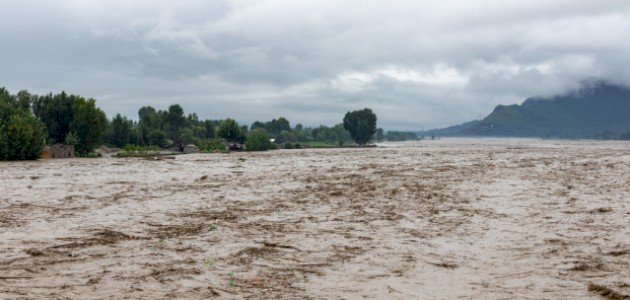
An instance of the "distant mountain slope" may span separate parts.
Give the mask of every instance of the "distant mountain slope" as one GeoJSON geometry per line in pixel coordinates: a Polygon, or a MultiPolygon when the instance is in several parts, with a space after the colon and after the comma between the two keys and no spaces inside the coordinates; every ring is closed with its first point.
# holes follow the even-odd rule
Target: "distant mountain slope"
{"type": "Polygon", "coordinates": [[[426,138],[433,136],[455,136],[460,135],[463,131],[473,127],[480,123],[480,120],[474,120],[458,125],[440,129],[434,129],[426,131],[422,131],[417,133],[419,136],[423,136],[426,138]]]}
{"type": "Polygon", "coordinates": [[[439,130],[433,130],[437,135],[448,136],[540,137],[545,138],[617,138],[622,134],[630,131],[630,89],[601,82],[589,82],[580,89],[569,94],[547,98],[529,98],[521,105],[497,106],[492,113],[480,121],[475,121],[439,130]]]}

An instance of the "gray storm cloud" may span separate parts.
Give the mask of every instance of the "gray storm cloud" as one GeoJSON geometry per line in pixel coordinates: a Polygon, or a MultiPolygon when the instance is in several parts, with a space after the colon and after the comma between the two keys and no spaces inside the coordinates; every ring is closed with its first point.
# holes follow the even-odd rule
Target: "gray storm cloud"
{"type": "Polygon", "coordinates": [[[0,6],[0,84],[14,91],[25,88],[37,93],[64,90],[96,98],[109,115],[118,112],[135,117],[138,108],[146,104],[160,108],[176,102],[205,118],[233,117],[245,123],[281,116],[310,125],[338,123],[347,109],[372,107],[379,116],[379,125],[389,129],[419,129],[451,125],[483,116],[496,105],[516,103],[529,96],[558,94],[576,87],[585,78],[596,77],[620,84],[630,84],[630,40],[630,2],[625,0],[497,1],[353,1],[236,0],[232,1],[98,0],[3,1],[0,6]]]}

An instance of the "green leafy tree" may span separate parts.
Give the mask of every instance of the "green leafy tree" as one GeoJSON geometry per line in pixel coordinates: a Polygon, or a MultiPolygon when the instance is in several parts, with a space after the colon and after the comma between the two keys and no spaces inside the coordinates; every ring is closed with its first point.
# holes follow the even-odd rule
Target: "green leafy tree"
{"type": "Polygon", "coordinates": [[[193,130],[190,128],[180,128],[177,135],[173,141],[174,144],[178,146],[180,151],[183,151],[186,145],[190,144],[195,142],[196,139],[193,130]]]}
{"type": "Polygon", "coordinates": [[[20,109],[25,110],[30,110],[31,106],[31,104],[36,98],[27,91],[25,90],[21,90],[16,96],[17,104],[20,109]]]}
{"type": "Polygon", "coordinates": [[[43,122],[47,129],[49,138],[51,139],[52,143],[63,143],[67,135],[70,131],[70,127],[75,118],[75,106],[79,97],[74,95],[69,95],[64,92],[56,95],[50,94],[38,97],[34,97],[32,107],[35,116],[43,122]]]}
{"type": "Polygon", "coordinates": [[[133,125],[130,134],[130,143],[128,144],[137,145],[141,145],[142,143],[141,135],[140,134],[140,130],[138,125],[132,122],[133,125]]]}
{"type": "Polygon", "coordinates": [[[291,131],[291,127],[289,122],[286,118],[282,117],[280,117],[277,122],[276,128],[275,128],[277,132],[281,133],[283,131],[291,131]]]}
{"type": "Polygon", "coordinates": [[[218,136],[224,139],[229,142],[244,142],[244,136],[241,129],[236,121],[228,118],[222,121],[219,126],[218,131],[218,136]]]}
{"type": "Polygon", "coordinates": [[[108,122],[105,113],[96,107],[96,101],[92,99],[85,100],[84,98],[79,98],[74,105],[74,120],[69,128],[79,136],[79,142],[74,149],[80,154],[86,154],[92,151],[97,147],[101,145],[107,131],[108,122]]]}
{"type": "Polygon", "coordinates": [[[168,110],[166,114],[166,121],[168,128],[169,138],[174,142],[180,140],[181,130],[183,128],[186,126],[186,120],[182,106],[175,104],[177,105],[171,105],[168,110]]]}
{"type": "Polygon", "coordinates": [[[364,109],[346,113],[346,114],[343,120],[343,126],[350,134],[353,140],[359,145],[365,145],[371,140],[374,135],[376,131],[376,126],[377,118],[370,108],[366,108],[364,109]]]}
{"type": "Polygon", "coordinates": [[[270,138],[267,132],[263,129],[259,128],[249,132],[246,142],[245,147],[246,151],[264,151],[272,149],[272,143],[270,142],[270,138]]]}
{"type": "Polygon", "coordinates": [[[121,148],[131,143],[131,137],[133,129],[133,123],[134,122],[119,114],[117,114],[112,120],[110,127],[110,133],[109,142],[113,145],[117,147],[121,148]]]}
{"type": "Polygon", "coordinates": [[[258,128],[263,129],[267,131],[269,135],[277,139],[279,138],[282,131],[286,131],[291,132],[291,127],[289,122],[285,117],[281,117],[278,119],[274,119],[268,122],[264,122],[257,121],[252,124],[250,128],[253,130],[258,128]]]}
{"type": "Polygon", "coordinates": [[[46,135],[45,127],[43,123],[33,116],[28,105],[18,97],[11,96],[5,88],[0,88],[0,160],[25,160],[36,159],[40,156],[44,146],[46,135]]]}
{"type": "Polygon", "coordinates": [[[246,136],[248,135],[249,131],[249,129],[247,125],[242,125],[241,127],[240,125],[241,135],[244,142],[246,136]]]}
{"type": "Polygon", "coordinates": [[[140,140],[140,145],[157,145],[161,146],[164,145],[166,138],[166,133],[162,131],[162,122],[160,116],[154,108],[150,106],[146,106],[141,108],[138,112],[139,120],[138,124],[138,128],[140,140]]]}
{"type": "Polygon", "coordinates": [[[164,131],[159,129],[154,129],[156,130],[151,130],[148,134],[146,139],[146,143],[149,145],[164,146],[166,145],[167,135],[164,131]]]}
{"type": "Polygon", "coordinates": [[[31,96],[24,93],[21,97],[22,99],[31,98],[33,112],[45,125],[52,143],[64,143],[66,138],[70,132],[75,132],[79,139],[75,149],[80,154],[85,154],[93,150],[101,144],[107,132],[108,126],[108,122],[104,112],[96,107],[96,101],[93,99],[88,99],[75,95],[69,95],[64,92],[56,95],[50,94],[39,97],[31,96]]]}
{"type": "Polygon", "coordinates": [[[252,130],[260,128],[261,129],[265,129],[266,125],[267,124],[259,121],[254,121],[256,122],[252,123],[251,128],[250,126],[251,130],[252,130]]]}
{"type": "Polygon", "coordinates": [[[299,140],[298,139],[297,135],[292,132],[286,130],[282,130],[280,134],[278,139],[275,141],[279,143],[292,142],[296,142],[299,140]]]}
{"type": "Polygon", "coordinates": [[[216,128],[214,122],[210,120],[207,120],[203,122],[203,125],[205,129],[205,138],[210,139],[214,139],[216,136],[216,128]]]}

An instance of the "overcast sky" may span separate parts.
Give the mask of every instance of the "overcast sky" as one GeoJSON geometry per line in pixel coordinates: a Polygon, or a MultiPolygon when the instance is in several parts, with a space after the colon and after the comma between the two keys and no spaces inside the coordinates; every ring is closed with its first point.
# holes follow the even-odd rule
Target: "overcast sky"
{"type": "Polygon", "coordinates": [[[216,119],[230,117],[245,123],[285,116],[294,124],[298,120],[306,125],[338,124],[347,110],[370,107],[378,114],[379,126],[389,129],[415,130],[452,125],[485,116],[498,104],[521,103],[526,97],[552,95],[576,87],[584,78],[597,77],[619,84],[630,84],[630,0],[500,0],[488,1],[450,0],[432,1],[410,0],[232,0],[1,0],[0,5],[0,84],[14,93],[23,88],[39,94],[64,90],[97,99],[98,103],[110,116],[118,112],[137,119],[137,109],[146,104],[160,109],[176,103],[204,118],[216,119]]]}

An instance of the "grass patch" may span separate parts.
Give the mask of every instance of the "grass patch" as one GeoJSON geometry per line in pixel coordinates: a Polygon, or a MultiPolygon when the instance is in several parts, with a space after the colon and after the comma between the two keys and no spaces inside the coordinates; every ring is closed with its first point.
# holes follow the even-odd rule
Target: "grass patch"
{"type": "Polygon", "coordinates": [[[156,146],[142,146],[128,145],[122,150],[116,154],[116,157],[122,157],[120,158],[129,157],[145,157],[158,156],[159,154],[160,148],[156,146]]]}

